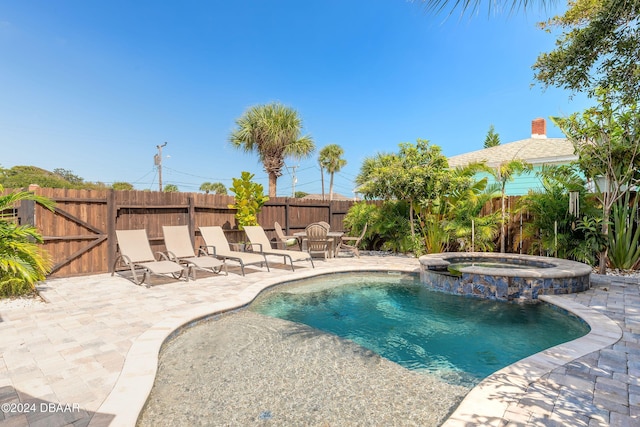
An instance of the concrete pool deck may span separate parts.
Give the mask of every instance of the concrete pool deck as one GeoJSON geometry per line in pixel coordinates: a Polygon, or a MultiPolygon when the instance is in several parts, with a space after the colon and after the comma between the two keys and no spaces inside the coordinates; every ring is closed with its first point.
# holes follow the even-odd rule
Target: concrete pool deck
{"type": "MultiPolygon", "coordinates": [[[[248,268],[246,278],[238,275],[239,269],[231,268],[228,276],[199,275],[198,281],[186,283],[153,278],[154,286],[149,289],[137,286],[125,278],[106,274],[51,280],[40,286],[41,294],[49,303],[20,308],[0,309],[0,426],[133,426],[151,388],[157,367],[157,354],[164,339],[180,326],[212,313],[232,309],[250,301],[263,289],[279,282],[337,271],[370,270],[394,270],[419,272],[419,262],[415,258],[364,256],[359,259],[343,257],[316,262],[316,269],[298,266],[295,273],[275,265],[271,272],[248,268]]],[[[628,426],[640,424],[640,287],[637,282],[615,277],[598,277],[590,290],[579,294],[544,298],[577,313],[595,328],[586,337],[533,356],[497,372],[471,391],[445,424],[449,426],[505,425],[576,426],[628,426]]]]}

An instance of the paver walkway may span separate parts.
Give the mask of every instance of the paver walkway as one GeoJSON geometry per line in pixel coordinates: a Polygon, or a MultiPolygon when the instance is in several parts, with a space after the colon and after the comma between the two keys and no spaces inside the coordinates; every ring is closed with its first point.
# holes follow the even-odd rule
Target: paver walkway
{"type": "MultiPolygon", "coordinates": [[[[106,274],[48,281],[40,289],[48,304],[0,311],[0,426],[57,426],[114,425],[133,426],[153,382],[157,353],[164,338],[182,324],[216,311],[227,310],[247,303],[261,290],[278,282],[326,272],[361,269],[417,271],[420,265],[416,259],[397,257],[363,257],[359,259],[340,258],[316,262],[317,268],[296,268],[296,273],[277,265],[271,272],[254,270],[242,278],[234,268],[227,277],[200,274],[197,281],[187,283],[154,279],[152,288],[138,287],[125,278],[106,274]]],[[[507,410],[484,423],[495,425],[610,425],[615,426],[640,425],[640,350],[639,346],[640,310],[639,285],[615,283],[599,284],[588,292],[559,298],[589,306],[613,319],[624,332],[621,341],[554,369],[528,385],[526,394],[508,403],[507,410]]],[[[477,425],[476,420],[468,419],[463,425],[477,425]]]]}
{"type": "Polygon", "coordinates": [[[616,322],[622,330],[623,336],[618,342],[599,351],[587,355],[556,369],[531,386],[529,396],[520,405],[525,407],[534,405],[541,407],[542,411],[532,410],[529,425],[585,426],[640,426],[640,289],[637,280],[625,283],[622,279],[593,280],[591,291],[564,297],[597,310],[616,322]],[[553,402],[552,408],[548,402],[553,402]]]}

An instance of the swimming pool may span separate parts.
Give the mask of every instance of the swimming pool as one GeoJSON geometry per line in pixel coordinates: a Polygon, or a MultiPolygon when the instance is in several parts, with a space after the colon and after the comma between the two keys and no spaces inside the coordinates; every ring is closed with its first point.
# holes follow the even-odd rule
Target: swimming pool
{"type": "Polygon", "coordinates": [[[248,308],[262,314],[304,324],[352,341],[408,369],[428,372],[451,384],[473,386],[492,373],[523,358],[558,344],[576,339],[588,333],[589,327],[579,319],[543,303],[520,304],[468,298],[435,291],[423,285],[417,275],[401,274],[368,273],[368,274],[337,274],[313,278],[279,287],[260,296],[248,308]]]}

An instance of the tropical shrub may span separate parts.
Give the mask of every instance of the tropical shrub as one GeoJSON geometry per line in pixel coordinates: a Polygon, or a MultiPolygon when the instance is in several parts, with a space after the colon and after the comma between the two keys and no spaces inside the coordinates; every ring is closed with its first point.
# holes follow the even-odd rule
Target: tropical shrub
{"type": "Polygon", "coordinates": [[[351,206],[343,221],[344,225],[348,232],[347,234],[353,236],[359,235],[366,224],[368,224],[368,229],[366,234],[361,241],[361,246],[368,249],[373,249],[376,236],[372,231],[373,225],[377,220],[378,212],[378,207],[372,203],[362,202],[358,202],[351,206]]]}
{"type": "Polygon", "coordinates": [[[532,218],[523,225],[523,239],[531,241],[530,253],[556,256],[564,258],[577,260],[595,265],[597,252],[588,253],[590,249],[601,247],[603,240],[602,233],[592,228],[594,224],[601,224],[599,213],[594,204],[587,194],[584,180],[577,172],[575,165],[546,166],[537,174],[541,178],[542,190],[532,190],[520,200],[520,209],[527,212],[532,218]],[[581,212],[579,217],[569,212],[570,192],[578,193],[578,199],[581,212]]]}
{"type": "Polygon", "coordinates": [[[597,261],[597,254],[600,253],[607,244],[607,236],[603,235],[601,231],[602,227],[602,218],[585,216],[576,221],[575,233],[582,233],[582,239],[578,235],[577,242],[569,252],[569,257],[577,261],[583,262],[593,266],[597,261]]]}
{"type": "Polygon", "coordinates": [[[105,189],[109,187],[102,183],[85,182],[82,178],[65,169],[57,168],[52,172],[33,166],[15,166],[9,169],[0,168],[0,184],[5,188],[26,188],[33,183],[44,188],[94,189],[105,189]]]}
{"type": "Polygon", "coordinates": [[[427,253],[440,253],[447,250],[450,238],[450,234],[447,229],[443,225],[443,221],[442,216],[434,214],[423,214],[422,232],[424,239],[424,251],[427,253]]]}
{"type": "Polygon", "coordinates": [[[404,253],[411,252],[416,248],[416,243],[411,234],[411,227],[409,217],[410,204],[405,201],[387,201],[380,206],[378,214],[377,220],[373,225],[373,232],[379,235],[382,242],[380,249],[388,251],[404,253]]]}
{"type": "MultiPolygon", "coordinates": [[[[30,225],[19,225],[10,218],[0,214],[0,296],[14,296],[27,294],[35,291],[35,284],[39,281],[44,280],[52,265],[50,257],[37,244],[42,242],[42,238],[36,228],[30,225]]],[[[0,196],[0,213],[12,208],[19,202],[25,200],[33,200],[52,210],[53,202],[48,199],[35,195],[29,192],[19,191],[0,196]]],[[[0,192],[4,191],[0,185],[0,192]]]]}
{"type": "Polygon", "coordinates": [[[401,201],[387,201],[380,205],[364,202],[356,203],[350,208],[344,220],[345,225],[350,229],[350,234],[355,235],[362,231],[364,224],[368,224],[367,232],[361,243],[365,248],[373,250],[386,250],[394,252],[409,252],[414,250],[414,242],[411,236],[408,215],[409,208],[408,203],[401,201]]]}
{"type": "Polygon", "coordinates": [[[228,189],[235,194],[235,203],[228,205],[229,208],[236,209],[235,217],[239,230],[243,230],[244,226],[258,225],[257,216],[265,202],[269,200],[269,197],[264,195],[263,185],[253,182],[254,175],[247,171],[243,171],[240,178],[233,178],[233,185],[228,189]]]}
{"type": "MultiPolygon", "coordinates": [[[[566,118],[552,118],[553,122],[558,126],[572,143],[578,158],[577,162],[585,176],[594,182],[596,189],[595,196],[600,206],[602,221],[602,235],[609,235],[610,217],[614,205],[640,183],[640,111],[636,99],[630,104],[615,102],[611,88],[597,89],[598,105],[588,109],[581,114],[575,113],[566,118]]],[[[598,273],[606,274],[609,247],[605,246],[599,254],[598,273]]]]}
{"type": "Polygon", "coordinates": [[[418,139],[416,144],[404,143],[399,144],[399,153],[380,153],[373,157],[366,158],[356,179],[360,193],[367,199],[382,199],[389,202],[402,201],[406,203],[409,229],[412,239],[412,246],[416,241],[415,221],[421,221],[416,216],[416,208],[421,211],[430,212],[429,206],[451,187],[450,173],[448,169],[447,159],[441,152],[441,148],[425,140],[418,139]]]}
{"type": "Polygon", "coordinates": [[[134,186],[131,184],[127,182],[114,182],[111,186],[113,190],[122,191],[129,191],[134,190],[134,186]]]}
{"type": "Polygon", "coordinates": [[[488,185],[487,177],[473,182],[466,186],[461,186],[455,190],[447,197],[448,209],[448,218],[443,228],[449,233],[451,240],[450,245],[460,250],[468,251],[472,249],[476,251],[492,251],[495,247],[494,241],[498,234],[498,226],[501,219],[499,211],[482,215],[482,209],[487,203],[500,194],[498,185],[488,185]]]}
{"type": "Polygon", "coordinates": [[[640,261],[640,225],[638,221],[638,196],[634,197],[633,203],[630,200],[630,193],[627,192],[624,198],[620,199],[612,206],[611,219],[611,226],[609,229],[609,246],[608,255],[609,263],[612,268],[625,269],[625,270],[638,268],[640,261]]]}

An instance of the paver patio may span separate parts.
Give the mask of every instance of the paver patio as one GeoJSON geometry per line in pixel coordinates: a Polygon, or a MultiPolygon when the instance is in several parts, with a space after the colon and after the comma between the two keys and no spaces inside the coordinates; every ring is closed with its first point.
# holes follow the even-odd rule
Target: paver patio
{"type": "MultiPolygon", "coordinates": [[[[279,282],[335,271],[358,270],[388,270],[419,271],[419,260],[405,257],[364,256],[359,259],[342,257],[316,263],[317,268],[273,268],[271,272],[255,269],[243,277],[232,267],[228,276],[203,276],[188,283],[154,278],[152,288],[139,287],[123,277],[104,274],[46,281],[40,288],[46,304],[0,311],[0,403],[2,407],[0,426],[133,426],[152,384],[157,365],[157,353],[164,339],[180,326],[205,315],[245,305],[263,289],[279,282]]],[[[523,365],[513,365],[491,377],[472,392],[448,421],[447,425],[630,426],[640,424],[640,285],[620,279],[598,278],[590,291],[579,294],[547,298],[598,323],[597,331],[579,343],[534,356],[523,365]]]]}

